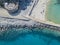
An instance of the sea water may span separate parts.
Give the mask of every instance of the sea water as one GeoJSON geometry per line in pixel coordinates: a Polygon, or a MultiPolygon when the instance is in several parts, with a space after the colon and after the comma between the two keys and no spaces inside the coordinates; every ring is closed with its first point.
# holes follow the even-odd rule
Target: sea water
{"type": "Polygon", "coordinates": [[[50,0],[47,6],[47,9],[46,16],[47,14],[46,19],[49,21],[51,21],[55,23],[60,24],[60,1],[58,0],[50,0]]]}
{"type": "MultiPolygon", "coordinates": [[[[20,33],[17,37],[15,37],[15,39],[14,38],[12,40],[4,40],[4,39],[1,40],[0,38],[0,45],[60,45],[60,38],[58,38],[53,35],[53,33],[50,33],[50,32],[54,32],[54,31],[49,31],[49,29],[38,29],[37,27],[36,29],[32,29],[32,30],[31,29],[22,29],[22,30],[24,30],[24,31],[21,31],[21,28],[20,31],[17,32],[20,33]],[[27,31],[28,30],[28,31],[27,31]],[[20,31],[21,31],[21,32],[20,31]],[[14,39],[14,40],[13,40],[14,39]]],[[[55,31],[56,35],[58,34],[55,31]]],[[[14,35],[17,35],[13,33],[14,35]]],[[[7,36],[7,38],[9,37],[7,36]]],[[[12,35],[9,35],[12,36],[12,35]]],[[[6,36],[6,35],[5,35],[6,36]]]]}

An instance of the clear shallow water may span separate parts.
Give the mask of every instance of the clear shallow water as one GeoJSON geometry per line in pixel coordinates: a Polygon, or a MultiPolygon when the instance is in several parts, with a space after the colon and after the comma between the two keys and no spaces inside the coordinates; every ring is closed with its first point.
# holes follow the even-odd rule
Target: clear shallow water
{"type": "MultiPolygon", "coordinates": [[[[60,38],[59,39],[55,38],[53,35],[53,34],[46,33],[47,31],[44,31],[49,29],[44,29],[44,30],[43,29],[34,29],[35,31],[31,31],[31,32],[28,31],[28,32],[26,32],[27,31],[27,29],[25,29],[25,33],[23,31],[22,34],[19,35],[18,37],[17,36],[15,40],[12,40],[10,41],[8,40],[6,41],[6,40],[0,40],[0,45],[60,45],[60,40],[59,40],[60,38]],[[43,32],[42,31],[39,31],[39,30],[43,30],[43,32]],[[38,30],[37,32],[36,30],[38,30]],[[45,32],[44,34],[43,32],[45,32]]],[[[13,34],[16,35],[16,34],[13,34]]],[[[28,29],[29,30],[29,29],[28,29]]],[[[50,32],[50,31],[49,31],[50,32]]],[[[12,35],[11,36],[12,36],[12,35]]]]}
{"type": "Polygon", "coordinates": [[[46,15],[47,20],[51,21],[55,23],[60,24],[60,1],[58,0],[50,0],[50,3],[48,4],[47,11],[47,17],[46,15]]]}

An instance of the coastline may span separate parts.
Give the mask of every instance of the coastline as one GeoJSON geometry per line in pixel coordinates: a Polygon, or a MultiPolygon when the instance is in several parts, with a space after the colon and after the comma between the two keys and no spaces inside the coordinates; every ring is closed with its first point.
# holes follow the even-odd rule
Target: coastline
{"type": "MultiPolygon", "coordinates": [[[[47,15],[45,13],[47,9],[47,2],[51,1],[50,0],[48,1],[46,0],[44,1],[45,3],[41,3],[41,6],[43,6],[44,7],[45,12],[44,13],[45,15],[41,16],[42,14],[38,16],[37,13],[34,15],[29,16],[29,15],[19,16],[18,17],[21,17],[22,19],[27,19],[28,21],[30,19],[37,22],[39,22],[44,24],[53,25],[54,26],[60,27],[60,25],[57,24],[54,24],[53,22],[46,21],[46,19],[44,17],[47,15]],[[40,16],[41,18],[36,18],[36,15],[38,17],[40,16]],[[43,5],[45,5],[45,7],[43,5]],[[44,18],[44,21],[43,18],[44,18]],[[34,16],[34,17],[33,16],[34,16]],[[22,17],[23,17],[23,18],[22,17]]],[[[13,21],[16,21],[16,20],[12,21],[12,23],[10,21],[8,21],[6,24],[7,24],[7,23],[10,22],[11,25],[12,23],[17,23],[13,21]]],[[[17,26],[19,21],[18,20],[17,25],[17,26]]],[[[3,23],[4,21],[0,22],[3,23]]],[[[35,9],[37,9],[36,7],[35,9]]],[[[42,7],[39,7],[42,8],[42,7]]],[[[39,6],[39,5],[37,4],[39,6]]],[[[41,1],[41,0],[40,0],[41,1]]],[[[40,3],[40,2],[39,2],[40,3]]],[[[38,12],[38,11],[37,11],[38,12]]],[[[39,14],[40,14],[40,13],[39,14]]],[[[5,21],[6,22],[6,21],[5,21]]],[[[28,22],[27,22],[28,23],[28,22]]],[[[5,24],[5,23],[4,24],[5,24]]],[[[60,29],[59,30],[60,30],[60,29]]]]}
{"type": "MultiPolygon", "coordinates": [[[[19,20],[17,22],[16,21],[14,22],[14,21],[10,21],[9,23],[4,22],[2,23],[2,22],[0,22],[0,35],[7,32],[7,34],[10,33],[9,31],[13,32],[16,31],[16,32],[21,32],[21,33],[30,32],[32,31],[33,32],[33,31],[39,32],[42,31],[42,33],[44,33],[44,34],[51,34],[56,37],[56,38],[60,36],[60,27],[57,27],[52,25],[48,25],[48,24],[40,23],[32,20],[29,20],[29,21],[25,21],[25,24],[24,21],[21,20],[19,20]],[[24,31],[25,29],[29,29],[29,30],[24,31]],[[18,22],[21,22],[21,23],[18,23],[18,22]],[[24,30],[21,29],[24,29],[24,30]],[[24,24],[22,25],[22,24],[24,24]],[[5,24],[4,24],[5,23],[5,24]],[[39,30],[38,30],[39,29],[39,30]],[[23,32],[22,32],[23,31],[23,32]]],[[[9,20],[9,19],[8,19],[9,20]]]]}
{"type": "MultiPolygon", "coordinates": [[[[20,28],[20,27],[18,27],[18,26],[21,26],[23,28],[24,27],[24,28],[33,28],[34,27],[34,28],[41,28],[44,29],[45,28],[53,29],[54,31],[57,30],[57,31],[60,31],[60,25],[57,24],[54,24],[53,22],[46,21],[45,17],[46,15],[44,15],[46,11],[46,7],[44,8],[44,11],[45,11],[44,13],[43,16],[41,16],[43,14],[39,15],[40,13],[37,15],[37,13],[39,10],[36,13],[35,15],[28,16],[28,15],[22,16],[21,18],[23,17],[23,18],[26,17],[26,19],[28,19],[28,21],[24,21],[22,22],[22,20],[20,21],[15,19],[15,20],[13,20],[11,19],[11,20],[10,19],[7,19],[7,21],[4,19],[4,20],[0,21],[0,25],[2,25],[2,26],[0,26],[1,28],[0,29],[2,29],[2,31],[6,31],[4,30],[5,28],[4,26],[7,26],[6,29],[10,27],[10,28],[16,28],[17,25],[17,28],[20,28]],[[30,20],[32,20],[31,22],[30,20]],[[37,18],[40,17],[40,18],[37,18]],[[35,16],[33,17],[33,16],[35,16]],[[38,16],[36,17],[36,16],[38,16]],[[7,21],[9,21],[7,22],[7,21]],[[14,21],[16,21],[14,22],[14,21]],[[47,26],[47,25],[49,25],[47,26]],[[25,26],[27,26],[25,27],[25,26]],[[38,15],[39,15],[39,16],[38,15]],[[30,20],[29,19],[30,19],[30,20]],[[34,26],[35,26],[35,27],[34,26]]],[[[47,5],[46,0],[45,0],[45,3],[42,3],[44,5],[45,4],[45,7],[47,5]],[[46,4],[45,3],[46,3],[46,4]]],[[[20,18],[20,16],[16,16],[20,18]]],[[[42,8],[42,7],[39,7],[42,8]]],[[[34,8],[37,9],[37,8],[34,8]]],[[[41,0],[40,0],[41,1],[41,0]]],[[[40,3],[40,2],[39,2],[40,3]]],[[[37,5],[38,5],[38,4],[37,5]]],[[[41,5],[42,6],[42,5],[41,5]]],[[[36,6],[37,7],[37,6],[36,6]]],[[[44,7],[44,6],[43,6],[44,7]]],[[[35,12],[34,12],[35,13],[35,12]]],[[[14,17],[14,16],[13,17],[14,17]]]]}
{"type": "Polygon", "coordinates": [[[60,31],[60,27],[58,26],[56,26],[48,24],[35,21],[30,19],[31,20],[20,19],[22,20],[14,19],[8,19],[2,18],[1,17],[2,21],[0,21],[0,29],[3,31],[5,31],[5,29],[9,29],[12,28],[10,29],[15,28],[26,28],[26,27],[30,29],[31,28],[40,28],[45,29],[43,28],[51,29],[55,30],[60,31]],[[8,24],[8,22],[9,22],[9,23],[8,24]]]}
{"type": "MultiPolygon", "coordinates": [[[[20,14],[16,16],[8,15],[9,14],[5,15],[7,14],[3,15],[0,15],[0,45],[56,45],[54,44],[58,45],[59,44],[60,45],[60,25],[54,23],[47,20],[46,19],[47,14],[46,16],[46,14],[47,10],[46,12],[47,8],[47,5],[49,4],[46,4],[50,2],[50,0],[49,1],[45,0],[39,0],[39,4],[38,2],[35,7],[33,9],[31,13],[33,14],[29,15],[28,16],[29,12],[24,12],[28,14],[27,15],[23,14],[24,15],[20,15],[20,14]]],[[[3,13],[7,13],[5,12],[3,11],[3,13]]],[[[29,11],[31,11],[30,8],[29,11]]]]}

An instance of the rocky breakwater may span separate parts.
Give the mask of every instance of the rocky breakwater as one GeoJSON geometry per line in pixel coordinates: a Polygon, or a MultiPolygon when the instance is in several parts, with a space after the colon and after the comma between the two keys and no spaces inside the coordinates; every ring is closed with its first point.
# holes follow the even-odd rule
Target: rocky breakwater
{"type": "Polygon", "coordinates": [[[10,30],[14,29],[27,28],[31,29],[35,28],[44,29],[45,28],[55,30],[60,31],[60,27],[51,25],[38,22],[31,20],[26,20],[22,19],[20,20],[16,19],[18,20],[14,19],[10,20],[12,19],[6,19],[4,22],[4,19],[1,23],[0,21],[0,32],[3,32],[10,29],[10,30]]]}
{"type": "MultiPolygon", "coordinates": [[[[0,39],[3,40],[15,40],[16,38],[17,37],[23,33],[23,34],[34,31],[34,29],[38,28],[39,29],[41,30],[46,28],[49,29],[60,31],[60,27],[55,26],[51,25],[38,22],[34,21],[30,19],[29,20],[21,19],[20,20],[16,19],[7,19],[3,18],[3,20],[1,17],[0,24],[0,39]],[[1,22],[1,20],[2,20],[2,21],[1,22]]],[[[35,31],[37,31],[36,29],[35,31]]]]}
{"type": "MultiPolygon", "coordinates": [[[[37,25],[39,25],[39,23],[29,19],[29,20],[26,20],[26,19],[20,19],[19,21],[18,19],[6,19],[6,18],[1,18],[1,20],[0,20],[0,38],[1,40],[5,40],[6,41],[6,40],[15,40],[17,36],[17,37],[23,33],[28,33],[28,32],[32,32],[32,30],[33,28],[36,28],[37,25]]],[[[38,27],[39,27],[39,26],[38,27]]]]}

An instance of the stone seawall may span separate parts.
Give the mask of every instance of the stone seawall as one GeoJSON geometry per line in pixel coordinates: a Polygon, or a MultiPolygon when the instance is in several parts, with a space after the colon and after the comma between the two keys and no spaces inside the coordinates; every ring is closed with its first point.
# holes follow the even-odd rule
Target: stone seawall
{"type": "Polygon", "coordinates": [[[23,22],[19,24],[19,23],[16,22],[16,24],[7,24],[3,23],[5,24],[0,24],[0,29],[1,31],[6,30],[13,29],[26,28],[32,29],[35,28],[44,29],[45,28],[54,30],[59,31],[60,31],[60,27],[47,24],[35,22],[34,24],[33,21],[31,25],[31,23],[27,23],[23,22]]]}
{"type": "Polygon", "coordinates": [[[32,29],[35,28],[44,29],[45,28],[54,30],[59,31],[60,31],[60,27],[48,24],[46,24],[34,21],[30,19],[15,19],[11,18],[13,19],[9,18],[1,18],[0,23],[0,31],[3,31],[11,29],[15,29],[26,28],[32,29]]]}
{"type": "MultiPolygon", "coordinates": [[[[22,35],[20,34],[24,34],[27,33],[27,34],[32,32],[33,34],[34,32],[34,31],[41,33],[45,31],[43,29],[47,28],[45,29],[51,29],[55,31],[60,31],[60,27],[55,26],[47,24],[37,22],[29,19],[30,20],[24,20],[26,19],[22,20],[24,19],[19,20],[17,19],[18,20],[14,19],[4,19],[6,18],[2,19],[1,17],[0,24],[0,40],[6,40],[4,41],[9,40],[14,40],[18,37],[22,35]],[[40,31],[41,32],[39,32],[39,31],[40,31]]],[[[44,35],[46,34],[44,33],[43,33],[44,35]]],[[[46,33],[47,35],[47,32],[46,33]]],[[[53,34],[52,33],[52,35],[53,35],[53,34]]],[[[59,35],[60,37],[60,34],[59,35]]]]}

